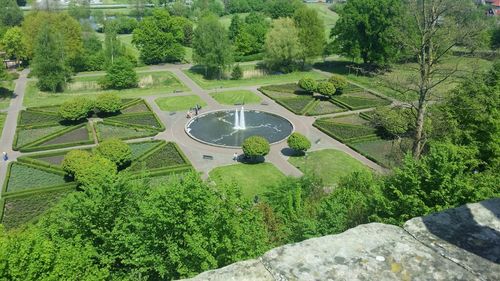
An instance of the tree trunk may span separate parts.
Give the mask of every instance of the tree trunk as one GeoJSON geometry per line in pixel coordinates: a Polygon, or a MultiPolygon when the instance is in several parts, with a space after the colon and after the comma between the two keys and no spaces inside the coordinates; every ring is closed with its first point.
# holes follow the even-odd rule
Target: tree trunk
{"type": "Polygon", "coordinates": [[[424,130],[424,126],[426,110],[426,105],[425,98],[425,94],[420,96],[418,104],[417,113],[416,125],[414,138],[413,141],[413,150],[412,148],[413,157],[417,159],[419,158],[423,149],[424,130]]]}

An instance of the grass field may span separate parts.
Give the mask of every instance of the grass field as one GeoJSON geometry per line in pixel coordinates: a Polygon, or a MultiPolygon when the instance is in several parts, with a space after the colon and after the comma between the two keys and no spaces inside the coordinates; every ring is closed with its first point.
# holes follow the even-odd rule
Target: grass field
{"type": "Polygon", "coordinates": [[[123,98],[134,98],[146,96],[171,93],[175,91],[188,91],[189,89],[176,78],[178,77],[167,71],[149,71],[138,73],[139,79],[139,88],[128,89],[124,90],[101,90],[98,81],[105,74],[98,74],[90,76],[75,76],[73,80],[64,92],[60,93],[55,93],[43,92],[37,89],[35,81],[29,81],[27,87],[24,100],[24,106],[28,107],[52,105],[61,103],[76,96],[87,96],[92,97],[98,94],[107,92],[116,93],[123,98]]]}
{"type": "Polygon", "coordinates": [[[273,165],[269,163],[251,164],[238,164],[214,168],[209,174],[210,178],[217,184],[236,184],[241,187],[241,189],[243,196],[249,199],[253,199],[255,195],[262,195],[267,191],[268,187],[276,184],[285,178],[285,175],[273,165]]]}
{"type": "Polygon", "coordinates": [[[335,187],[341,178],[355,171],[368,170],[370,169],[363,164],[342,151],[331,149],[324,149],[326,150],[315,151],[307,153],[307,159],[305,156],[293,157],[289,157],[289,162],[304,173],[312,174],[317,177],[318,177],[328,186],[335,187]]]}
{"type": "MultiPolygon", "coordinates": [[[[316,68],[332,73],[343,74],[348,79],[356,83],[390,97],[403,101],[416,100],[416,93],[402,94],[394,89],[396,85],[406,83],[406,81],[411,80],[418,74],[415,70],[417,66],[412,63],[394,65],[390,71],[372,76],[365,76],[355,73],[355,71],[347,69],[347,66],[356,64],[346,59],[340,58],[315,64],[316,68]]],[[[474,72],[487,70],[492,66],[492,62],[484,59],[468,57],[459,57],[451,56],[439,67],[449,69],[458,69],[452,77],[445,82],[435,88],[435,92],[434,99],[439,99],[456,86],[459,79],[468,76],[474,72]]]]}
{"type": "Polygon", "coordinates": [[[210,95],[218,102],[221,104],[229,105],[240,104],[251,104],[260,103],[262,99],[259,96],[252,92],[247,90],[238,90],[234,91],[228,91],[211,93],[210,95]]]}
{"type": "Polygon", "coordinates": [[[225,79],[221,80],[208,80],[203,77],[201,69],[194,68],[182,71],[187,75],[201,87],[204,89],[224,88],[239,87],[260,85],[281,84],[295,82],[306,76],[316,79],[325,79],[326,75],[312,71],[300,71],[284,74],[269,74],[265,75],[254,65],[242,65],[243,70],[247,78],[236,80],[225,79]],[[249,75],[253,71],[257,73],[253,76],[249,75]]]}
{"type": "Polygon", "coordinates": [[[187,96],[165,97],[156,99],[155,102],[157,103],[161,110],[166,111],[183,111],[195,107],[197,104],[203,107],[207,105],[199,96],[193,95],[187,96]]]}
{"type": "Polygon", "coordinates": [[[3,129],[7,115],[6,113],[0,113],[0,137],[3,131],[3,129]]]}
{"type": "Polygon", "coordinates": [[[10,100],[11,100],[13,96],[13,92],[15,85],[16,84],[12,81],[0,81],[0,110],[2,109],[6,109],[10,104],[10,100]]]}

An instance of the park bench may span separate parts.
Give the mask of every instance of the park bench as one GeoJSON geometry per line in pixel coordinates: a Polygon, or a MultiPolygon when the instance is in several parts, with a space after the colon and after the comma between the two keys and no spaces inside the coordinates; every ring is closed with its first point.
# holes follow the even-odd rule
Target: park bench
{"type": "Polygon", "coordinates": [[[203,159],[209,160],[213,160],[215,158],[213,156],[209,155],[203,155],[203,159]]]}
{"type": "Polygon", "coordinates": [[[261,104],[262,105],[266,106],[270,104],[266,101],[262,101],[261,104]]]}

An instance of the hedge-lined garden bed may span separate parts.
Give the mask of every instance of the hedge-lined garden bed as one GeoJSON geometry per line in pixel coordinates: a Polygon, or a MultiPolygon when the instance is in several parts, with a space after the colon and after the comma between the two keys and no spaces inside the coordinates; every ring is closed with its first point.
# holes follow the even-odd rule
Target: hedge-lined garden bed
{"type": "Polygon", "coordinates": [[[69,123],[63,120],[58,114],[59,106],[49,106],[28,108],[20,113],[17,130],[13,147],[14,150],[19,150],[23,152],[47,150],[85,145],[94,143],[94,130],[99,141],[109,138],[131,139],[152,136],[164,130],[164,126],[145,101],[141,99],[124,99],[122,102],[122,108],[118,114],[108,115],[103,115],[98,112],[93,113],[90,117],[97,117],[103,120],[91,126],[90,122],[84,121],[77,123],[69,123]]]}
{"type": "MultiPolygon", "coordinates": [[[[66,177],[61,165],[65,156],[71,149],[61,151],[28,154],[19,157],[17,162],[11,163],[8,168],[7,179],[3,185],[0,203],[0,219],[7,229],[14,228],[37,217],[59,201],[63,197],[75,190],[77,185],[71,178],[66,177]]],[[[131,179],[150,178],[182,173],[192,170],[192,166],[178,146],[174,143],[157,140],[150,140],[146,141],[130,143],[128,144],[132,152],[132,162],[129,167],[123,170],[130,175],[131,179]]],[[[89,148],[85,150],[91,151],[93,149],[89,148]]]]}
{"type": "Polygon", "coordinates": [[[364,114],[354,114],[338,117],[320,118],[315,121],[314,126],[328,135],[344,143],[361,154],[384,167],[390,168],[396,166],[399,162],[406,149],[404,145],[400,145],[394,140],[382,138],[377,129],[370,124],[370,114],[362,113],[364,114]]]}

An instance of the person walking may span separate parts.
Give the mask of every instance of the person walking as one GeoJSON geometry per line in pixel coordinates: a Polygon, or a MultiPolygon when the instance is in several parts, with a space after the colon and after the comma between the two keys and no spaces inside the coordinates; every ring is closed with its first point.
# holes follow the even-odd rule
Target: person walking
{"type": "Polygon", "coordinates": [[[4,150],[3,155],[3,160],[6,161],[8,160],[8,156],[6,152],[4,150]]]}
{"type": "Polygon", "coordinates": [[[233,155],[233,161],[237,161],[238,157],[238,153],[236,151],[233,155]]]}

